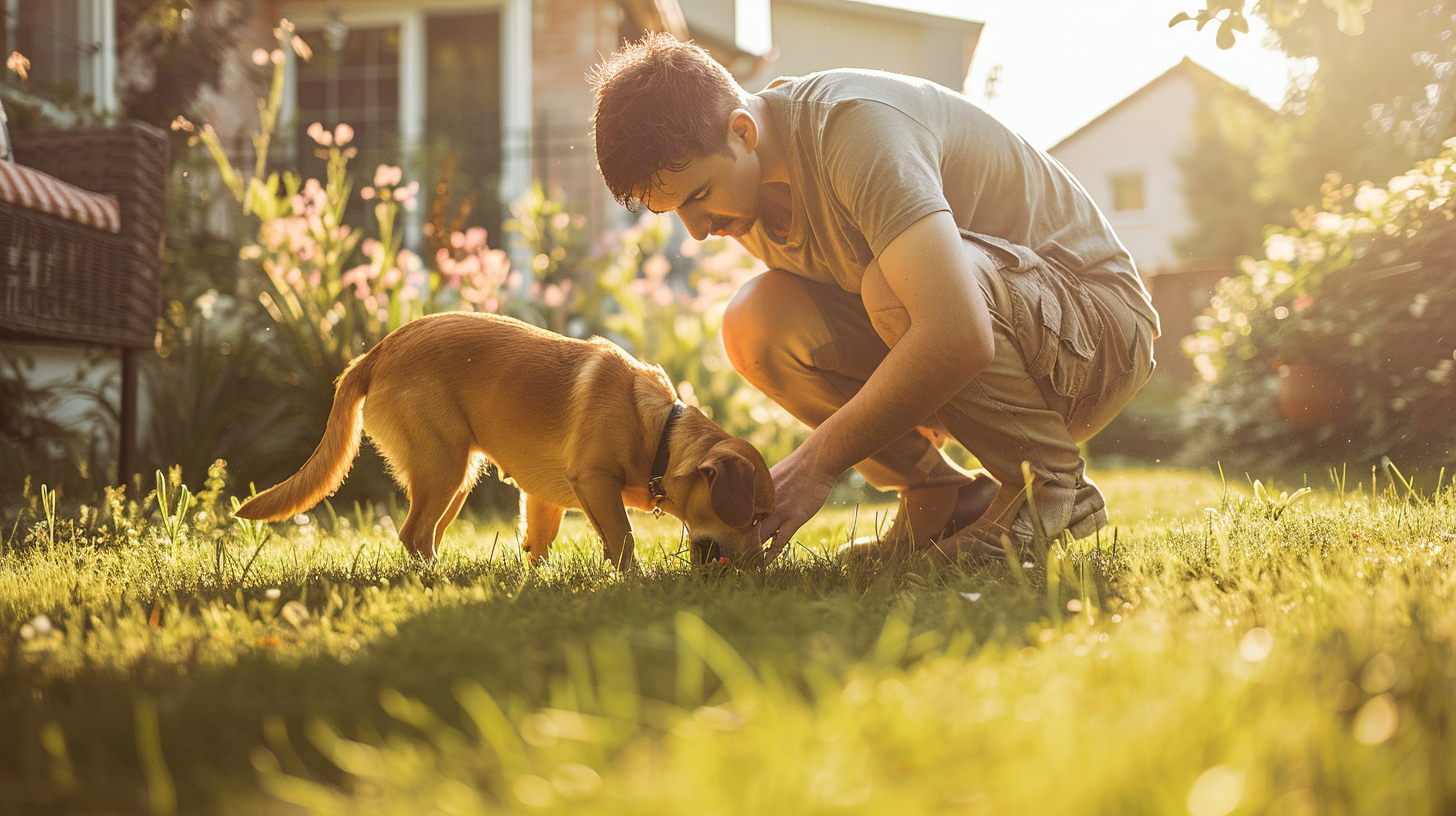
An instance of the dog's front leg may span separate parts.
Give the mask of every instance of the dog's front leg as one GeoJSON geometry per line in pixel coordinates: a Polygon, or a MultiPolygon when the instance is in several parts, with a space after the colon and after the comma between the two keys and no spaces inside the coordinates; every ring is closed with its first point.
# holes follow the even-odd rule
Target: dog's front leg
{"type": "Polygon", "coordinates": [[[622,499],[624,480],[618,475],[604,471],[585,471],[568,479],[574,492],[589,520],[602,539],[607,560],[621,571],[625,571],[635,566],[634,541],[630,523],[622,499]]]}

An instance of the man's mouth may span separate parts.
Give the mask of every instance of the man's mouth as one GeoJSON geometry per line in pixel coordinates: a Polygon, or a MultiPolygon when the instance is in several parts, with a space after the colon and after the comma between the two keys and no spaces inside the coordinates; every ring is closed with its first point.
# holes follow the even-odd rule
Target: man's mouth
{"type": "Polygon", "coordinates": [[[728,222],[711,230],[711,234],[723,237],[737,238],[746,234],[752,228],[752,222],[745,219],[736,219],[728,222]]]}

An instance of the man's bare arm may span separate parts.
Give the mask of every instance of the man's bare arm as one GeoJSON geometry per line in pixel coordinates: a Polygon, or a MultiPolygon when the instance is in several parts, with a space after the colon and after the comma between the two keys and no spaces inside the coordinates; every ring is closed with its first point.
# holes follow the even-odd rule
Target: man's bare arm
{"type": "Polygon", "coordinates": [[[821,507],[838,475],[914,428],[941,407],[990,364],[994,351],[990,314],[972,265],[992,263],[989,258],[963,240],[949,212],[939,212],[922,218],[896,237],[866,271],[861,295],[879,333],[892,345],[891,351],[855,397],[842,406],[812,433],[807,441],[773,468],[779,505],[763,526],[766,535],[777,532],[771,553],[783,548],[791,535],[821,507]]]}

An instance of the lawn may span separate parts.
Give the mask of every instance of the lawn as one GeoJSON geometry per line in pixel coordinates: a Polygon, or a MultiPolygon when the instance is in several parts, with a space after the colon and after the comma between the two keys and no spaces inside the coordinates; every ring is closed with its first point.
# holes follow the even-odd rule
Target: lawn
{"type": "Polygon", "coordinates": [[[1214,474],[1159,470],[1100,473],[1113,524],[1098,540],[1040,548],[1008,564],[839,566],[834,547],[885,518],[887,506],[830,507],[782,561],[760,576],[691,569],[682,559],[681,530],[667,519],[636,516],[643,572],[621,578],[604,566],[580,519],[570,517],[547,568],[523,568],[509,524],[456,522],[439,562],[422,567],[405,560],[389,519],[341,509],[269,531],[232,521],[223,495],[167,490],[140,503],[114,496],[101,507],[52,509],[54,497],[37,490],[0,535],[0,808],[5,813],[287,813],[878,814],[1439,814],[1456,812],[1456,581],[1456,488],[1320,479],[1315,492],[1295,499],[1214,474]]]}

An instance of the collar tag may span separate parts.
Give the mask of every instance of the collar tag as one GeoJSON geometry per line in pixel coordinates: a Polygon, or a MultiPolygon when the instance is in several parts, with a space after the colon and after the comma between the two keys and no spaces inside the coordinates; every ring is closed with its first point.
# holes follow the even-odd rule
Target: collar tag
{"type": "Polygon", "coordinates": [[[663,512],[659,504],[667,497],[663,483],[669,463],[670,446],[669,442],[671,430],[677,419],[681,417],[687,408],[681,401],[675,401],[671,411],[665,422],[658,442],[648,486],[649,494],[653,501],[654,506],[652,511],[655,516],[661,516],[663,512]]]}

